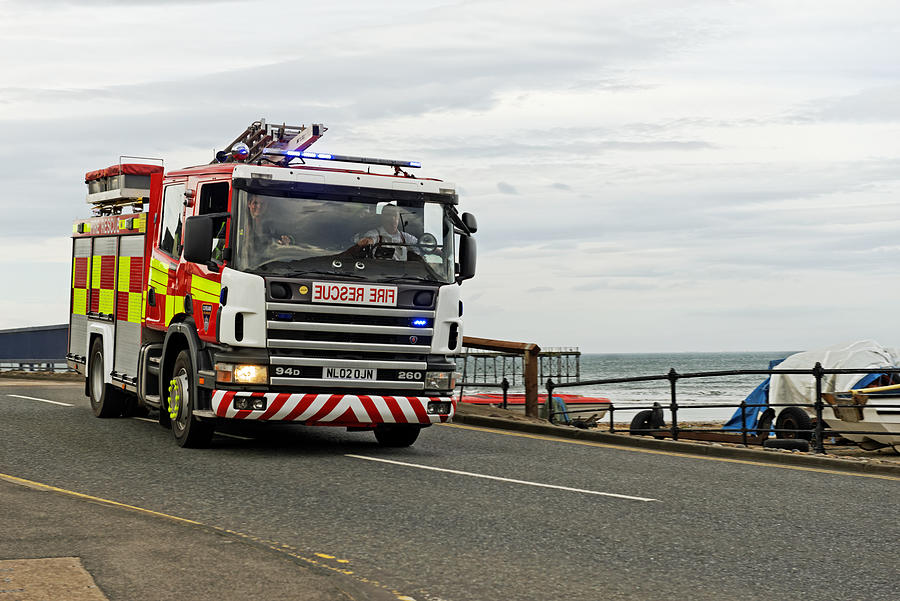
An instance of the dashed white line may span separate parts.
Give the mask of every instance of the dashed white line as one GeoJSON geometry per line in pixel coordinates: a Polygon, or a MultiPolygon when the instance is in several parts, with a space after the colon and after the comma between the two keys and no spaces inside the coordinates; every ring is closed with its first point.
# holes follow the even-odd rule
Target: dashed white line
{"type": "Polygon", "coordinates": [[[589,494],[646,502],[660,501],[658,499],[633,496],[574,488],[556,485],[506,478],[475,473],[441,468],[378,458],[349,454],[344,456],[370,461],[379,462],[434,471],[511,483],[589,494]]]}
{"type": "Polygon", "coordinates": [[[5,395],[7,396],[15,398],[37,401],[61,406],[73,407],[75,405],[71,404],[44,399],[33,397],[20,395],[10,394],[5,395]]]}

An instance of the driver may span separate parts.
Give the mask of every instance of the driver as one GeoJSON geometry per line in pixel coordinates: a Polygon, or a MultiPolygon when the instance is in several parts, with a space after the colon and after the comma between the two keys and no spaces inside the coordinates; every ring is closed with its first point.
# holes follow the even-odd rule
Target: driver
{"type": "Polygon", "coordinates": [[[399,229],[400,219],[400,210],[398,206],[389,203],[383,207],[380,217],[380,223],[379,227],[363,233],[356,242],[357,246],[363,247],[375,244],[395,245],[393,255],[389,258],[400,261],[406,261],[408,256],[408,247],[412,247],[414,252],[418,253],[415,246],[410,246],[417,244],[418,238],[399,229]]]}
{"type": "Polygon", "coordinates": [[[251,195],[248,200],[248,214],[249,212],[248,225],[249,235],[251,242],[255,247],[260,248],[272,243],[282,246],[293,244],[293,240],[291,236],[286,234],[277,233],[273,226],[272,220],[264,218],[268,207],[267,201],[263,198],[257,195],[251,195]]]}

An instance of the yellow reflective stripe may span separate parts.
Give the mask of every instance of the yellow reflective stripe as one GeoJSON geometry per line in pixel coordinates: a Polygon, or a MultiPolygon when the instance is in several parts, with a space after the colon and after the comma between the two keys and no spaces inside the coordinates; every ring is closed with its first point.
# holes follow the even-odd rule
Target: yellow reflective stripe
{"type": "Polygon", "coordinates": [[[165,319],[165,325],[168,326],[175,315],[183,312],[184,304],[184,296],[166,296],[165,319]]]}
{"type": "Polygon", "coordinates": [[[72,312],[76,315],[87,315],[87,289],[77,289],[73,289],[73,305],[72,312]]]}
{"type": "Polygon", "coordinates": [[[200,302],[207,303],[219,303],[220,297],[216,295],[210,294],[200,291],[194,291],[192,288],[192,298],[200,302]]]}
{"type": "Polygon", "coordinates": [[[151,257],[150,262],[151,267],[165,272],[168,272],[170,269],[169,265],[155,258],[151,257]]]}
{"type": "Polygon", "coordinates": [[[122,291],[128,291],[130,286],[131,262],[132,257],[124,256],[120,256],[119,259],[118,269],[117,290],[122,291]]]}
{"type": "Polygon", "coordinates": [[[146,291],[141,292],[141,296],[140,317],[142,323],[146,316],[146,291]]]}
{"type": "Polygon", "coordinates": [[[114,312],[115,300],[115,290],[101,289],[99,292],[99,312],[107,314],[111,314],[114,312]]]}
{"type": "Polygon", "coordinates": [[[221,287],[221,285],[217,282],[205,279],[194,274],[191,279],[191,294],[197,301],[208,303],[218,303],[221,287]]]}
{"type": "Polygon", "coordinates": [[[146,214],[143,214],[136,219],[134,225],[137,230],[141,232],[145,232],[146,228],[146,214]]]}
{"type": "Polygon", "coordinates": [[[77,262],[77,258],[73,258],[72,263],[72,277],[71,286],[74,290],[75,286],[76,268],[77,262]]]}
{"type": "Polygon", "coordinates": [[[151,266],[150,275],[149,280],[150,284],[158,287],[165,291],[168,285],[168,270],[162,270],[152,265],[151,266]]]}
{"type": "Polygon", "coordinates": [[[141,292],[128,292],[127,315],[127,322],[140,323],[142,318],[142,300],[143,296],[141,292]]]}
{"type": "Polygon", "coordinates": [[[91,284],[91,288],[100,288],[101,276],[101,261],[102,257],[99,255],[92,256],[91,284]]]}
{"type": "Polygon", "coordinates": [[[191,281],[192,288],[210,294],[219,295],[221,287],[220,283],[200,277],[196,275],[193,275],[191,281]]]}

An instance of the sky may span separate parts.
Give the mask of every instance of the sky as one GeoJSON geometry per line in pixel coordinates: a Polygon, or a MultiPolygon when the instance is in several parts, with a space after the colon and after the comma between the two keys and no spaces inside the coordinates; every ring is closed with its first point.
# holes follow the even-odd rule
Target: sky
{"type": "Polygon", "coordinates": [[[608,0],[556,2],[419,0],[302,2],[248,1],[0,0],[0,274],[0,329],[68,321],[71,222],[89,215],[83,173],[119,162],[119,155],[162,157],[168,169],[207,162],[251,122],[324,123],[330,130],[314,147],[318,151],[422,161],[422,175],[456,183],[462,209],[478,217],[478,276],[462,285],[467,335],[538,343],[541,347],[578,346],[584,352],[636,352],[802,350],[865,338],[900,347],[900,240],[900,6],[893,2],[608,0]]]}

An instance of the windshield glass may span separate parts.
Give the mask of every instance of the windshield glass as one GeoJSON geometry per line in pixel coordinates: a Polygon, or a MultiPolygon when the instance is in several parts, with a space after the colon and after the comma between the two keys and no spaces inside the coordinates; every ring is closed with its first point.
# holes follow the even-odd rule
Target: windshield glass
{"type": "Polygon", "coordinates": [[[405,280],[450,283],[454,281],[453,227],[441,203],[352,202],[265,195],[238,189],[235,200],[235,217],[237,224],[235,239],[235,267],[240,270],[265,275],[296,277],[326,275],[373,281],[405,280]]]}

